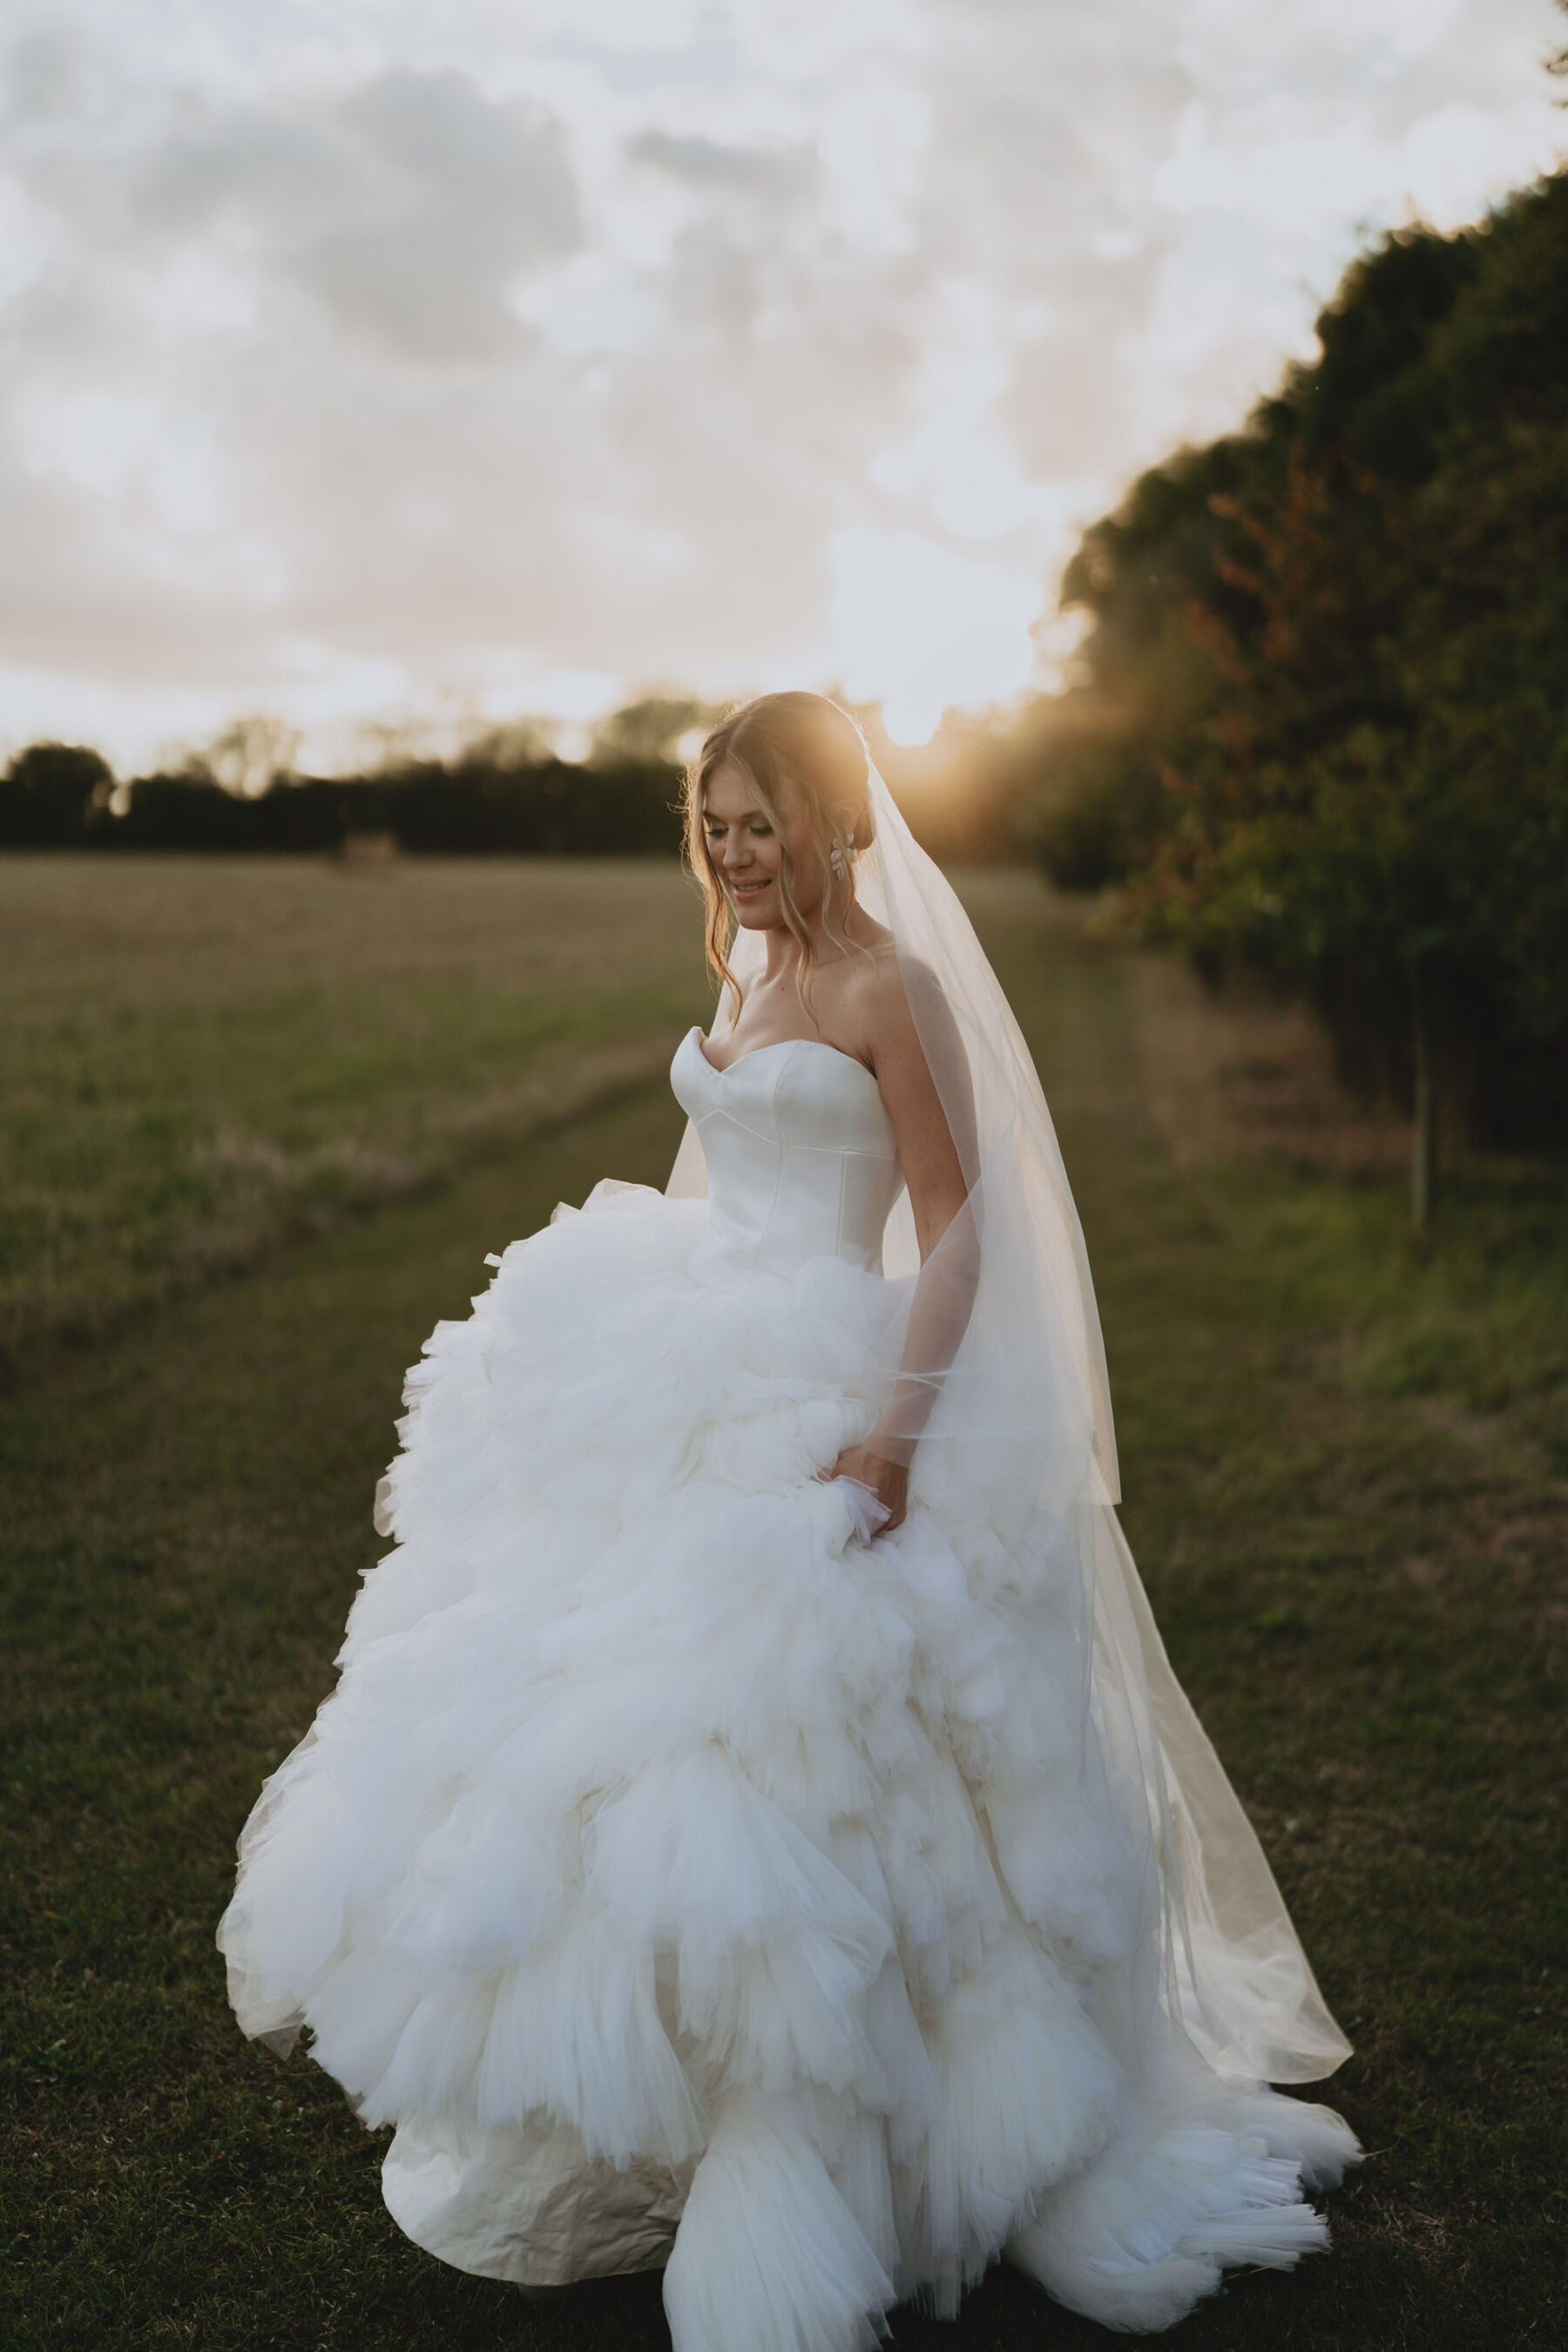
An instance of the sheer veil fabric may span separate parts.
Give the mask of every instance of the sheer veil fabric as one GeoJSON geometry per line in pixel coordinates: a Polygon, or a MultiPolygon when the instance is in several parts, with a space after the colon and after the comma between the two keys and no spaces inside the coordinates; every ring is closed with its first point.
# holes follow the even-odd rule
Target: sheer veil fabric
{"type": "MultiPolygon", "coordinates": [[[[1171,1667],[1115,1512],[1118,1475],[1106,1360],[1082,1234],[1045,1097],[1016,1021],[952,886],[916,843],[873,765],[868,782],[875,838],[856,860],[856,897],[893,935],[904,987],[970,1187],[967,1207],[921,1267],[907,1195],[900,1195],[884,1234],[883,1272],[905,1292],[894,1394],[907,1401],[894,1432],[912,1455],[911,1499],[984,1516],[1018,1590],[1021,1626],[1040,1622],[1035,1602],[1050,1594],[1051,1643],[1071,1654],[1052,1658],[1050,1688],[1076,1690],[1078,1768],[1085,1792],[1111,1800],[1140,1916],[1114,1992],[1124,2033],[1164,2036],[1228,2082],[1305,2083],[1332,2073],[1351,2050],[1325,2005],[1257,1836],[1171,1667]]],[[[702,1196],[707,1183],[700,1136],[689,1125],[666,1190],[674,1197],[702,1196]]],[[[740,932],[730,960],[742,989],[761,974],[762,937],[740,932]]],[[[1017,1823],[1009,1875],[1027,1881],[1031,1829],[1045,1845],[1047,1824],[1017,1823]]]]}

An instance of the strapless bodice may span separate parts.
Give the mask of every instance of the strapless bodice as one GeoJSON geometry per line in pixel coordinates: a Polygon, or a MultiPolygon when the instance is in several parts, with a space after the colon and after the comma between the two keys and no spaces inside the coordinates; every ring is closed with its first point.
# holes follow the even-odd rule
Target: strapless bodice
{"type": "Polygon", "coordinates": [[[883,1230],[903,1181],[891,1123],[873,1076],[859,1061],[817,1040],[792,1039],[748,1052],[721,1071],[708,1061],[695,1027],[682,1039],[670,1070],[673,1091],[700,1132],[708,1171],[708,1219],[698,1254],[702,1273],[791,1273],[811,1257],[833,1255],[868,1270],[880,1271],[883,1230]]]}

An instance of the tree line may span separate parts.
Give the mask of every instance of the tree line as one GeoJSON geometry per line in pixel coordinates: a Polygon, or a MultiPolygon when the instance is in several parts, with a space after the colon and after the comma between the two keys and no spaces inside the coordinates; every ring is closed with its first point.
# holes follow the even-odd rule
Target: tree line
{"type": "Polygon", "coordinates": [[[257,737],[265,750],[267,729],[240,722],[208,756],[121,783],[98,751],[58,742],[37,743],[16,755],[0,779],[0,847],[331,854],[370,837],[413,854],[668,855],[679,846],[679,769],[673,740],[702,707],[659,697],[629,707],[605,723],[585,762],[563,761],[527,726],[485,733],[448,759],[394,757],[365,774],[324,778],[301,775],[283,762],[257,772],[257,737]],[[237,788],[247,768],[250,789],[237,788]]]}
{"type": "Polygon", "coordinates": [[[1330,1017],[1353,1076],[1405,1091],[1415,1109],[1416,1218],[1429,1203],[1438,1111],[1480,1143],[1524,1148],[1568,1142],[1568,174],[1519,192],[1481,223],[1449,236],[1417,227],[1392,234],[1353,265],[1318,321],[1320,357],[1293,366],[1237,432],[1156,465],[1085,536],[1064,581],[1064,600],[1088,618],[1079,684],[1056,707],[1032,812],[1037,848],[1048,875],[1068,888],[1117,887],[1143,936],[1183,947],[1211,971],[1239,961],[1310,992],[1330,1017]]]}
{"type": "MultiPolygon", "coordinates": [[[[289,731],[265,719],[238,719],[207,750],[175,767],[121,782],[96,749],[57,742],[33,743],[0,772],[0,848],[339,854],[370,839],[410,854],[602,856],[673,855],[681,844],[679,740],[719,717],[721,707],[673,695],[646,695],[602,720],[584,761],[557,757],[543,731],[525,722],[488,730],[446,759],[391,756],[361,774],[324,778],[297,772],[289,731]]],[[[1014,813],[1031,773],[1013,736],[986,719],[950,714],[935,743],[910,752],[882,736],[876,707],[858,709],[880,766],[921,842],[940,859],[987,861],[1023,856],[1014,813]]]]}

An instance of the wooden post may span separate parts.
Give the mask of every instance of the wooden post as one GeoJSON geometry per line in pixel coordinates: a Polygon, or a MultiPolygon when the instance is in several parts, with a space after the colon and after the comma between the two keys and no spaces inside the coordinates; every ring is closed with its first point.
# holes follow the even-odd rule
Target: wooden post
{"type": "Polygon", "coordinates": [[[1437,1171],[1437,1112],[1431,996],[1426,976],[1419,961],[1414,969],[1412,989],[1413,1010],[1414,1088],[1411,1172],[1412,1221],[1417,1234],[1426,1234],[1435,1201],[1437,1171]]]}

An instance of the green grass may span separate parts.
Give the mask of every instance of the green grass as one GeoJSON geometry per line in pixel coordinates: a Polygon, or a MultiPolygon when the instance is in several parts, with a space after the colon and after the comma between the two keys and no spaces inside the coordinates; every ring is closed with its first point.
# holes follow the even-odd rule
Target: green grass
{"type": "MultiPolygon", "coordinates": [[[[1337,2251],[1289,2277],[1243,2275],[1180,2333],[1194,2352],[1498,2352],[1563,2343],[1562,1886],[1564,1297],[1568,1267],[1559,1192],[1478,1178],[1448,1201],[1431,1255],[1411,1250],[1395,1193],[1253,1164],[1176,1170],[1158,1142],[1119,965],[1017,877],[980,877],[971,898],[1039,1057],[1083,1210],[1106,1322],[1131,1533],[1178,1666],[1262,1829],[1328,1994],[1359,2046],[1332,2088],[1373,2154],[1332,2209],[1337,2251]]],[[[376,1558],[369,1496],[388,1453],[400,1372],[437,1316],[462,1312],[490,1250],[606,1173],[661,1181],[679,1121],[655,1082],[457,1171],[444,1188],[296,1242],[246,1277],[182,1297],[0,1402],[5,1517],[9,1916],[5,1936],[9,2323],[16,2342],[55,2347],[524,2347],[562,2352],[665,2344],[657,2279],[605,2282],[545,2307],[442,2268],[403,2242],[379,2204],[374,2141],[302,2054],[282,2065],[237,2035],[210,1938],[232,1872],[232,1842],[263,1774],[309,1724],[360,1572],[376,1558]]],[[[951,2329],[900,2313],[895,2340],[916,2352],[1084,2347],[1109,2340],[999,2271],[951,2329]]],[[[650,873],[655,923],[682,920],[650,873]]]]}
{"type": "Polygon", "coordinates": [[[661,1065],[680,1030],[706,1009],[689,888],[673,867],[644,862],[432,861],[360,872],[321,860],[9,856],[0,866],[0,1367],[22,1373],[41,1346],[97,1337],[132,1310],[256,1260],[278,1243],[433,1185],[551,1117],[661,1065]]]}

